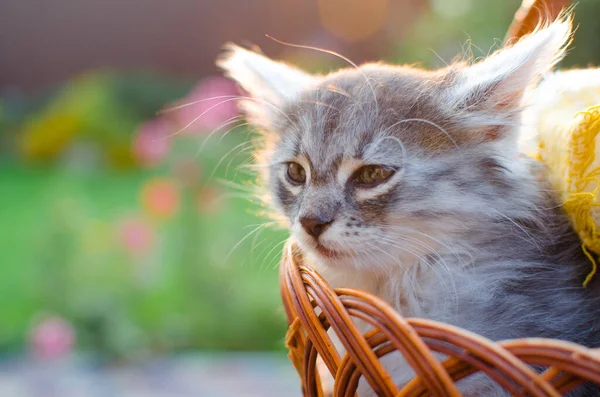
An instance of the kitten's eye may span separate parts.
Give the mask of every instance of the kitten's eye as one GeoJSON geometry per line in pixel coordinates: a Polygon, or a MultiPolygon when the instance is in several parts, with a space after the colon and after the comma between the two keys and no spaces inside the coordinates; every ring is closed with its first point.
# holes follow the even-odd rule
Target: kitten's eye
{"type": "Polygon", "coordinates": [[[300,164],[293,162],[289,162],[287,169],[287,176],[290,182],[294,184],[299,185],[304,184],[306,180],[306,174],[304,168],[300,164]]]}
{"type": "Polygon", "coordinates": [[[393,175],[395,171],[389,167],[377,165],[369,165],[359,168],[354,174],[353,181],[362,187],[373,187],[383,182],[393,175]]]}

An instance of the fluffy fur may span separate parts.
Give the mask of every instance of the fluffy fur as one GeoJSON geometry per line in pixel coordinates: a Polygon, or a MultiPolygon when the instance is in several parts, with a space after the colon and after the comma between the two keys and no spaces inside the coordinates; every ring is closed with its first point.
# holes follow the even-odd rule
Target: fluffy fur
{"type": "MultiPolygon", "coordinates": [[[[534,336],[564,339],[594,347],[600,346],[600,308],[597,282],[584,289],[581,284],[590,266],[546,178],[544,166],[520,154],[517,145],[527,90],[561,58],[570,35],[570,21],[558,21],[474,65],[458,64],[433,72],[410,67],[372,64],[342,70],[323,76],[315,76],[230,44],[218,64],[252,96],[242,104],[250,120],[264,135],[266,144],[258,156],[274,207],[287,219],[289,228],[309,262],[334,286],[351,286],[372,292],[393,305],[402,315],[428,318],[453,324],[496,340],[534,336]],[[360,167],[373,164],[397,170],[388,180],[370,189],[353,184],[352,174],[360,167]],[[333,220],[318,238],[312,237],[298,220],[309,217],[333,220]],[[306,173],[306,181],[298,186],[285,177],[288,162],[300,163],[306,173]]],[[[477,376],[461,383],[465,395],[504,395],[490,380],[477,376]]],[[[385,365],[400,385],[414,375],[400,356],[388,356],[385,365]]],[[[372,395],[369,385],[361,381],[359,396],[372,395]]],[[[592,389],[581,388],[571,395],[590,395],[592,389]]]]}

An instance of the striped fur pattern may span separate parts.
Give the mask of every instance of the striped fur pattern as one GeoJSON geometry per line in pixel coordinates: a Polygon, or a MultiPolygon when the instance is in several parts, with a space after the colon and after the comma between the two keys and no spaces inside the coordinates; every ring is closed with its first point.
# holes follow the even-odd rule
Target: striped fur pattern
{"type": "MultiPolygon", "coordinates": [[[[457,325],[495,340],[534,336],[566,339],[589,346],[600,347],[600,301],[597,282],[584,289],[581,284],[590,267],[545,175],[545,167],[519,153],[517,146],[521,117],[530,87],[561,58],[570,35],[570,21],[563,20],[540,29],[528,37],[474,65],[454,64],[441,70],[427,71],[411,67],[371,64],[345,69],[323,76],[310,74],[231,44],[218,64],[251,95],[242,105],[250,121],[262,132],[265,144],[257,156],[274,208],[283,216],[309,262],[319,270],[333,286],[359,287],[385,299],[405,316],[424,317],[457,325]],[[357,183],[353,175],[366,165],[379,165],[394,171],[390,177],[375,186],[366,187],[357,183]],[[330,221],[316,238],[301,220],[320,219],[330,221]],[[300,164],[306,176],[300,185],[289,178],[289,162],[300,164]]],[[[471,377],[461,384],[466,396],[503,396],[503,392],[486,378],[471,377]]],[[[400,356],[388,356],[385,363],[399,384],[411,378],[413,373],[400,356]]],[[[359,396],[373,395],[367,384],[360,383],[359,396]]],[[[581,387],[573,396],[600,395],[581,387]]]]}

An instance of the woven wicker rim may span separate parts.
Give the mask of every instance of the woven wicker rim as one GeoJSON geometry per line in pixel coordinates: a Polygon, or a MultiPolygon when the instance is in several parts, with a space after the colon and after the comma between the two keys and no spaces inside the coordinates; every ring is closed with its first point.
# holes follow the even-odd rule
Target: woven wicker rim
{"type": "Polygon", "coordinates": [[[497,343],[463,329],[430,320],[402,317],[388,304],[375,296],[361,291],[348,289],[332,289],[315,270],[304,265],[300,256],[294,252],[294,242],[289,242],[285,249],[281,267],[281,288],[283,301],[290,324],[287,339],[290,357],[301,377],[303,390],[306,396],[323,396],[316,370],[316,357],[320,356],[335,379],[334,396],[353,396],[362,375],[379,396],[461,396],[454,382],[476,372],[484,372],[513,395],[548,396],[560,396],[587,380],[600,384],[600,350],[586,348],[576,344],[557,340],[538,338],[517,339],[497,343]],[[418,375],[399,390],[381,363],[380,358],[394,351],[400,351],[418,375]],[[331,326],[347,352],[344,357],[340,356],[327,332],[331,326]],[[371,324],[375,328],[364,336],[357,328],[352,319],[360,319],[371,324]],[[535,373],[531,365],[549,367],[541,374],[535,373]],[[441,363],[433,353],[441,353],[449,357],[441,363]]]}

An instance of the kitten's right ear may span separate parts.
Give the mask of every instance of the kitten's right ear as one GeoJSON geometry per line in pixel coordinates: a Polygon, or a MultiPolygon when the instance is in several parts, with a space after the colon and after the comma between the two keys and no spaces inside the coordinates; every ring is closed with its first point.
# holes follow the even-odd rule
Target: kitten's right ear
{"type": "Polygon", "coordinates": [[[486,139],[495,139],[505,136],[507,132],[514,132],[513,124],[515,116],[520,114],[529,89],[536,84],[543,75],[562,59],[571,36],[572,24],[570,16],[567,14],[554,22],[533,32],[511,46],[501,49],[484,60],[465,69],[460,75],[451,91],[448,102],[454,111],[459,110],[476,125],[501,128],[487,128],[486,139]]]}
{"type": "Polygon", "coordinates": [[[263,55],[242,48],[233,44],[227,44],[217,62],[217,66],[224,70],[226,75],[234,80],[255,99],[241,102],[242,107],[252,122],[268,129],[273,127],[277,124],[277,120],[284,116],[281,107],[288,102],[297,98],[301,91],[314,84],[316,80],[314,76],[281,62],[275,61],[263,55]]]}

